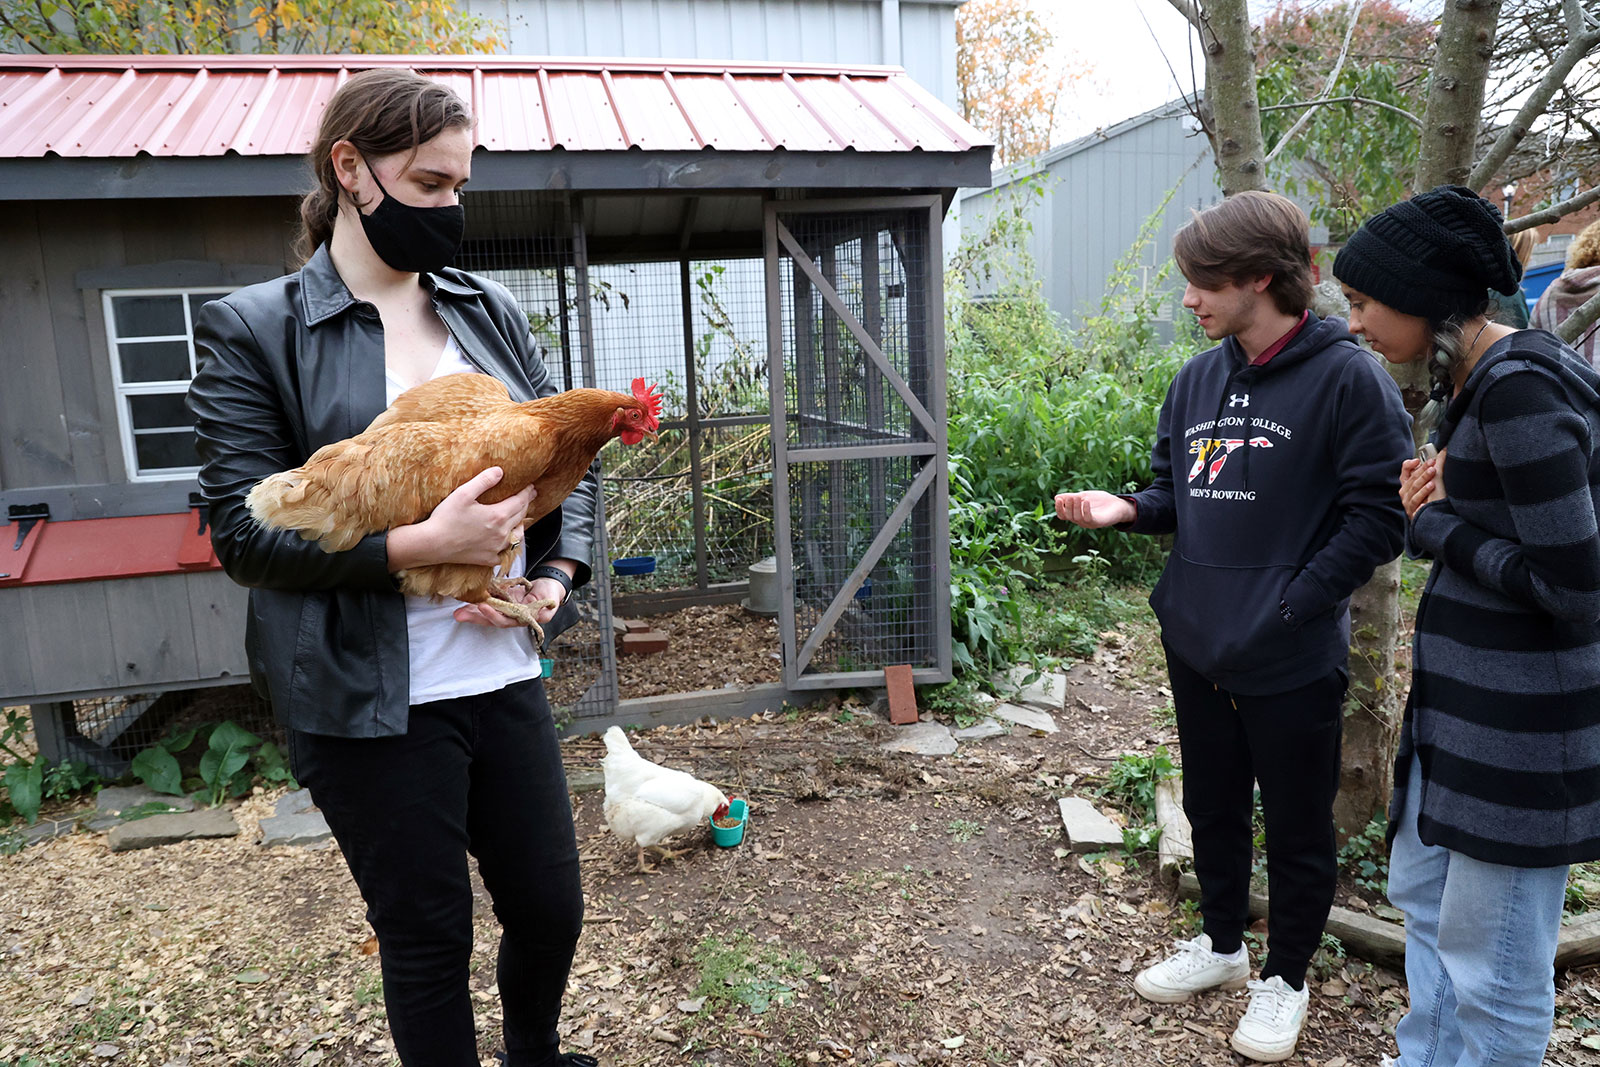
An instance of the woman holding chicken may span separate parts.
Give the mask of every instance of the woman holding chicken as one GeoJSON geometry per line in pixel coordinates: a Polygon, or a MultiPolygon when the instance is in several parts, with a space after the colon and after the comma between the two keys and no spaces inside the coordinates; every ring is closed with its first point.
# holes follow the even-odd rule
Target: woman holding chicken
{"type": "Polygon", "coordinates": [[[527,320],[510,293],[493,281],[450,269],[465,228],[459,196],[472,168],[472,116],[454,92],[407,69],[382,68],[352,76],[329,100],[310,159],[317,185],[301,203],[305,263],[299,271],[205,305],[195,327],[202,363],[190,391],[216,552],[231,578],[251,588],[248,642],[253,676],[287,729],[294,770],[322,809],[365,901],[380,945],[387,1016],[404,1067],[462,1067],[479,1062],[468,983],[473,934],[468,854],[475,856],[503,929],[497,973],[504,1018],[505,1062],[518,1067],[594,1063],[589,1057],[558,1053],[556,1022],[583,915],[575,836],[556,734],[528,630],[489,606],[440,603],[399,593],[395,573],[432,564],[495,565],[509,546],[523,549],[512,570],[532,580],[505,593],[522,603],[549,600],[537,618],[561,629],[567,593],[588,579],[595,491],[592,474],[551,514],[524,530],[532,487],[491,504],[502,470],[492,466],[458,487],[421,521],[370,534],[348,551],[325,552],[311,541],[252,522],[244,498],[258,480],[301,463],[322,446],[358,433],[403,390],[449,373],[492,374],[518,402],[557,393],[530,341],[527,320]]]}

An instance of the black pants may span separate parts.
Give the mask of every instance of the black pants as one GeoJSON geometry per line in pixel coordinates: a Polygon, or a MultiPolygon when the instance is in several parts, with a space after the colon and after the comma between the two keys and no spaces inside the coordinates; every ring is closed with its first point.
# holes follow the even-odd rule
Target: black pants
{"type": "Polygon", "coordinates": [[[366,903],[368,919],[378,937],[388,1021],[399,1058],[406,1067],[475,1067],[479,1062],[468,983],[473,934],[468,854],[475,856],[502,930],[497,970],[508,1062],[513,1067],[544,1067],[558,1063],[557,1026],[561,1000],[582,924],[583,905],[575,834],[556,732],[541,681],[535,680],[481,695],[412,706],[408,734],[393,738],[351,739],[289,731],[294,772],[321,808],[366,903]]]}
{"type": "Polygon", "coordinates": [[[1306,969],[1318,946],[1334,896],[1337,864],[1332,808],[1339,784],[1345,675],[1338,671],[1296,690],[1265,696],[1247,696],[1219,688],[1166,649],[1183,761],[1184,808],[1191,825],[1203,923],[1217,953],[1236,952],[1249,922],[1248,898],[1252,859],[1253,781],[1259,784],[1264,816],[1270,905],[1268,951],[1262,979],[1277,975],[1296,988],[1302,987],[1306,969]]]}

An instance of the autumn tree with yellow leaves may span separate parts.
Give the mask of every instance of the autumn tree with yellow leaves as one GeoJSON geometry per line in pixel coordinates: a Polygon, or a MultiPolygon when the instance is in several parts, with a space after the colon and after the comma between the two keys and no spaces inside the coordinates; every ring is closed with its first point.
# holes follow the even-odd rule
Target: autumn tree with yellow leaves
{"type": "Polygon", "coordinates": [[[1081,71],[1053,68],[1052,60],[1053,35],[1030,0],[971,0],[957,11],[956,22],[958,96],[963,117],[995,139],[995,163],[1005,164],[1037,155],[1049,149],[1059,101],[1068,83],[1081,75],[1081,71]]]}
{"type": "Polygon", "coordinates": [[[487,20],[461,12],[453,0],[271,0],[230,3],[207,0],[0,0],[0,49],[47,54],[78,53],[111,54],[339,54],[489,53],[504,48],[503,28],[487,20]]]}

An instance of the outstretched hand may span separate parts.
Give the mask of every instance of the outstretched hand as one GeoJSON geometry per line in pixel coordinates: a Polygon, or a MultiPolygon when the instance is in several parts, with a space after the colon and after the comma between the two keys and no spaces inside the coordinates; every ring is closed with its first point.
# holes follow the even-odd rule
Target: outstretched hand
{"type": "Polygon", "coordinates": [[[1056,516],[1064,521],[1089,529],[1100,528],[1131,522],[1137,518],[1137,508],[1133,503],[1123,498],[1103,491],[1092,490],[1083,492],[1058,494],[1054,499],[1056,516]]]}

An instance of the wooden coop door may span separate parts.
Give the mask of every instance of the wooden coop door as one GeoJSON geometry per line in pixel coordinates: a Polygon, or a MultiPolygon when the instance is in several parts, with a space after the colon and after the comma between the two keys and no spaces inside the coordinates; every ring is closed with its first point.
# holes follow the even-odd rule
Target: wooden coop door
{"type": "Polygon", "coordinates": [[[791,690],[881,684],[884,666],[910,665],[916,681],[945,681],[951,677],[947,473],[940,197],[914,196],[822,201],[768,202],[765,209],[766,298],[774,471],[773,486],[783,680],[791,690]]]}

